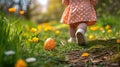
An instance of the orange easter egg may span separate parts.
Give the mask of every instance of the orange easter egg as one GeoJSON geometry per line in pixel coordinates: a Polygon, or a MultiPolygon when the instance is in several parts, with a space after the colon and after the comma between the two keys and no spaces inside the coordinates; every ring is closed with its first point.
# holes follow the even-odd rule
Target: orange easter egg
{"type": "Polygon", "coordinates": [[[56,45],[56,42],[53,40],[55,39],[49,38],[44,42],[44,49],[48,50],[52,50],[55,49],[56,45]]]}

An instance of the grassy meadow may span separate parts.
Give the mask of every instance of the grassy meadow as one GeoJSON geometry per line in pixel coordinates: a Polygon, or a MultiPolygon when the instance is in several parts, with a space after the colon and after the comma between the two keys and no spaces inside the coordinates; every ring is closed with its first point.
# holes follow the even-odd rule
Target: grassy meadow
{"type": "MultiPolygon", "coordinates": [[[[35,23],[24,19],[23,17],[19,17],[19,18],[12,16],[4,16],[2,13],[0,16],[0,67],[43,67],[67,67],[74,66],[75,61],[73,62],[69,60],[67,62],[66,55],[70,53],[68,52],[75,51],[81,51],[79,52],[83,53],[87,52],[90,56],[95,56],[99,55],[102,58],[101,53],[105,54],[104,59],[110,63],[115,63],[120,62],[119,57],[120,59],[120,18],[116,16],[107,16],[99,18],[96,24],[87,28],[86,36],[87,44],[86,46],[79,46],[74,43],[68,43],[67,40],[69,37],[68,29],[68,25],[62,24],[58,21],[52,20],[50,22],[46,22],[38,24],[35,23]],[[55,40],[56,44],[56,45],[55,49],[51,50],[45,50],[44,47],[44,43],[47,38],[52,38],[55,40]],[[104,52],[107,52],[108,50],[108,52],[107,56],[104,52]],[[109,54],[110,52],[113,54],[109,54]]],[[[91,61],[87,62],[85,62],[85,66],[88,67],[93,62],[91,61]]],[[[102,64],[98,63],[97,66],[100,67],[105,67],[104,64],[102,64]]],[[[81,56],[81,54],[78,54],[78,56],[81,56]]]]}

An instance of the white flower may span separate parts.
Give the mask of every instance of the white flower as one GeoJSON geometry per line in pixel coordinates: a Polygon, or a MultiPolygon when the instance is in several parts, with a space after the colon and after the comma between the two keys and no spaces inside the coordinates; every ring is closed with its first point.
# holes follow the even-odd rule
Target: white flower
{"type": "Polygon", "coordinates": [[[31,58],[27,58],[26,61],[27,62],[35,62],[36,60],[36,58],[32,57],[31,58]]]}
{"type": "Polygon", "coordinates": [[[11,51],[7,51],[6,50],[5,55],[14,55],[15,53],[15,51],[9,50],[11,51]]]}

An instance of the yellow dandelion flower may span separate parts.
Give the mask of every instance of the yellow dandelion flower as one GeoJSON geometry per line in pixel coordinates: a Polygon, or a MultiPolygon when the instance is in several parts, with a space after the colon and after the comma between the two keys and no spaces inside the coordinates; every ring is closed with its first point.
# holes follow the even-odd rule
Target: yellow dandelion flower
{"type": "Polygon", "coordinates": [[[104,31],[104,28],[100,28],[100,31],[104,31]]]}
{"type": "Polygon", "coordinates": [[[46,27],[49,29],[47,30],[53,30],[55,29],[51,26],[46,27]]]}
{"type": "Polygon", "coordinates": [[[22,9],[20,12],[19,10],[19,14],[22,15],[25,13],[22,9]]]}
{"type": "Polygon", "coordinates": [[[115,41],[119,44],[120,43],[120,39],[118,39],[115,41]]]}
{"type": "Polygon", "coordinates": [[[48,31],[49,29],[48,28],[44,28],[44,31],[48,31]]]}
{"type": "Polygon", "coordinates": [[[94,35],[89,35],[89,39],[94,39],[94,35]]]}
{"type": "Polygon", "coordinates": [[[9,8],[8,10],[9,12],[14,13],[16,10],[16,8],[9,8]]]}
{"type": "Polygon", "coordinates": [[[38,38],[36,37],[35,37],[31,40],[34,42],[38,42],[38,38]]]}
{"type": "Polygon", "coordinates": [[[37,29],[38,27],[38,31],[41,31],[42,27],[41,25],[38,25],[37,29]]]}
{"type": "Polygon", "coordinates": [[[110,29],[106,32],[111,33],[113,31],[110,29]]]}
{"type": "Polygon", "coordinates": [[[88,57],[89,55],[89,53],[82,53],[82,55],[80,56],[84,57],[88,57]]]}
{"type": "Polygon", "coordinates": [[[110,25],[106,25],[105,28],[106,29],[110,29],[110,25]]]}
{"type": "Polygon", "coordinates": [[[36,33],[37,31],[37,29],[36,28],[32,28],[31,31],[31,32],[36,33]]]}
{"type": "Polygon", "coordinates": [[[48,30],[52,30],[54,29],[50,26],[48,26],[48,30]]]}
{"type": "Polygon", "coordinates": [[[55,31],[56,34],[60,34],[60,31],[58,30],[55,31]]]}
{"type": "Polygon", "coordinates": [[[90,30],[94,31],[98,30],[99,26],[94,26],[90,27],[90,30]]]}
{"type": "Polygon", "coordinates": [[[27,64],[24,60],[20,59],[18,60],[17,61],[15,65],[15,67],[27,67],[27,64]]]}

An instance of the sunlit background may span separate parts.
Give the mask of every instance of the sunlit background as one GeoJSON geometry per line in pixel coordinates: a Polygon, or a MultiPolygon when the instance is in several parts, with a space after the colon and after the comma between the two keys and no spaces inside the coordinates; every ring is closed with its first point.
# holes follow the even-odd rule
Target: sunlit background
{"type": "Polygon", "coordinates": [[[58,19],[56,20],[60,19],[61,14],[62,16],[63,9],[63,5],[61,4],[61,0],[0,0],[0,9],[8,13],[9,8],[14,8],[17,10],[14,12],[16,15],[20,13],[18,12],[22,10],[25,12],[24,16],[28,19],[36,22],[40,22],[49,21],[51,19],[58,19]]]}

